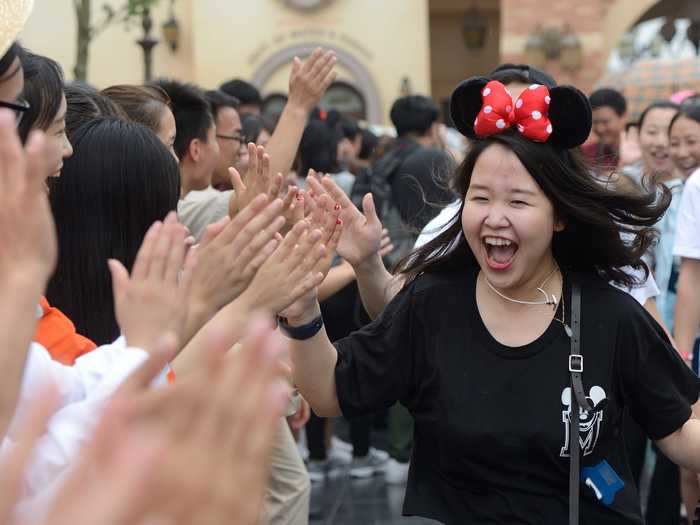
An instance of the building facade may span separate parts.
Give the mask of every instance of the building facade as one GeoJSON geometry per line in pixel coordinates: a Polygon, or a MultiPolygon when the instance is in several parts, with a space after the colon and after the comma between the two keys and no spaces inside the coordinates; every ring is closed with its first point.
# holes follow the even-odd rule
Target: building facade
{"type": "MultiPolygon", "coordinates": [[[[337,51],[339,79],[327,99],[347,112],[374,123],[386,123],[388,108],[396,97],[407,92],[429,94],[442,103],[456,84],[468,76],[486,73],[501,62],[521,63],[533,60],[531,46],[534,34],[575,36],[579,56],[567,62],[554,51],[538,57],[544,67],[561,82],[574,84],[587,91],[604,75],[608,56],[622,35],[652,7],[669,0],[561,0],[552,3],[542,0],[176,0],[172,6],[180,27],[178,47],[174,52],[162,42],[154,50],[154,75],[181,78],[211,88],[233,77],[251,79],[269,98],[270,106],[280,102],[286,88],[291,58],[304,55],[318,45],[337,51]]],[[[91,46],[87,80],[99,87],[120,83],[142,83],[142,51],[136,43],[143,33],[138,23],[129,28],[114,24],[97,37],[91,46]]],[[[75,17],[72,0],[36,0],[34,13],[21,39],[28,48],[59,60],[70,80],[75,57],[76,43],[75,17]]],[[[161,0],[153,11],[156,33],[169,15],[169,1],[161,0]]],[[[102,0],[94,0],[97,18],[102,0]]],[[[115,7],[124,0],[109,0],[115,7]]]]}

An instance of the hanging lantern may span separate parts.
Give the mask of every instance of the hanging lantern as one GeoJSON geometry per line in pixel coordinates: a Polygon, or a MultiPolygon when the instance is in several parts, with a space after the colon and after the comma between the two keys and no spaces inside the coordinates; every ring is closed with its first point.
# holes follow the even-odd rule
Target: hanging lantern
{"type": "Polygon", "coordinates": [[[547,58],[544,39],[542,35],[542,30],[538,27],[528,38],[526,42],[524,52],[525,56],[525,60],[528,64],[538,68],[543,68],[547,62],[547,58]]]}
{"type": "Polygon", "coordinates": [[[479,50],[484,48],[486,41],[488,30],[488,22],[478,9],[474,8],[469,10],[465,13],[462,28],[463,39],[465,47],[469,50],[479,50]]]}
{"type": "Polygon", "coordinates": [[[618,47],[618,52],[620,57],[625,63],[630,63],[636,59],[637,55],[636,42],[636,38],[634,34],[630,32],[626,32],[621,38],[618,47]]]}
{"type": "Polygon", "coordinates": [[[570,27],[565,26],[562,38],[560,44],[561,49],[560,54],[560,62],[563,69],[568,72],[573,73],[577,72],[581,67],[583,60],[583,51],[581,43],[579,39],[570,27]]]}

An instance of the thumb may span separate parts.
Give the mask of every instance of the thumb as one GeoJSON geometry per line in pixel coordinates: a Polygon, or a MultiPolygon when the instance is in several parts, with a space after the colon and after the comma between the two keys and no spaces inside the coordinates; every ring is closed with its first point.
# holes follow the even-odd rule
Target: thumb
{"type": "Polygon", "coordinates": [[[380,223],[379,217],[377,216],[376,209],[372,193],[367,193],[364,197],[362,202],[364,215],[368,223],[375,224],[380,223]]]}
{"type": "Polygon", "coordinates": [[[126,291],[129,281],[129,274],[127,270],[120,261],[113,259],[108,259],[108,265],[112,278],[112,284],[115,307],[118,311],[118,306],[122,304],[125,297],[126,291]]]}
{"type": "Polygon", "coordinates": [[[233,167],[229,167],[228,169],[231,179],[234,191],[238,194],[245,193],[246,187],[242,180],[240,173],[233,167]]]}

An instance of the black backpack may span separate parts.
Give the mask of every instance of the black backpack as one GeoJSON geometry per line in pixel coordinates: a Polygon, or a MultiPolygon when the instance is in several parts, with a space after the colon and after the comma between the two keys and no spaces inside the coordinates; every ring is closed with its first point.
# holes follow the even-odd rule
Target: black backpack
{"type": "Polygon", "coordinates": [[[362,210],[362,199],[368,192],[373,195],[377,214],[383,225],[388,231],[395,250],[385,258],[391,267],[411,251],[419,233],[404,223],[399,210],[392,196],[393,185],[400,167],[406,158],[420,148],[418,144],[411,142],[406,142],[390,150],[372,165],[359,173],[356,177],[351,193],[350,198],[357,208],[362,210]]]}

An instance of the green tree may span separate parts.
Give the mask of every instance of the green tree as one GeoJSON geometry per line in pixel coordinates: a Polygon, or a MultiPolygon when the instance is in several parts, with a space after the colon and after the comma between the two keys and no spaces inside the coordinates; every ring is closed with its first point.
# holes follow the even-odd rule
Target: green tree
{"type": "Polygon", "coordinates": [[[93,0],[73,0],[77,23],[77,42],[76,59],[74,69],[74,76],[76,80],[86,81],[90,45],[95,38],[108,27],[117,23],[127,24],[142,15],[145,9],[156,5],[159,0],[124,0],[117,8],[105,3],[101,7],[101,18],[94,23],[92,19],[93,0]]]}

